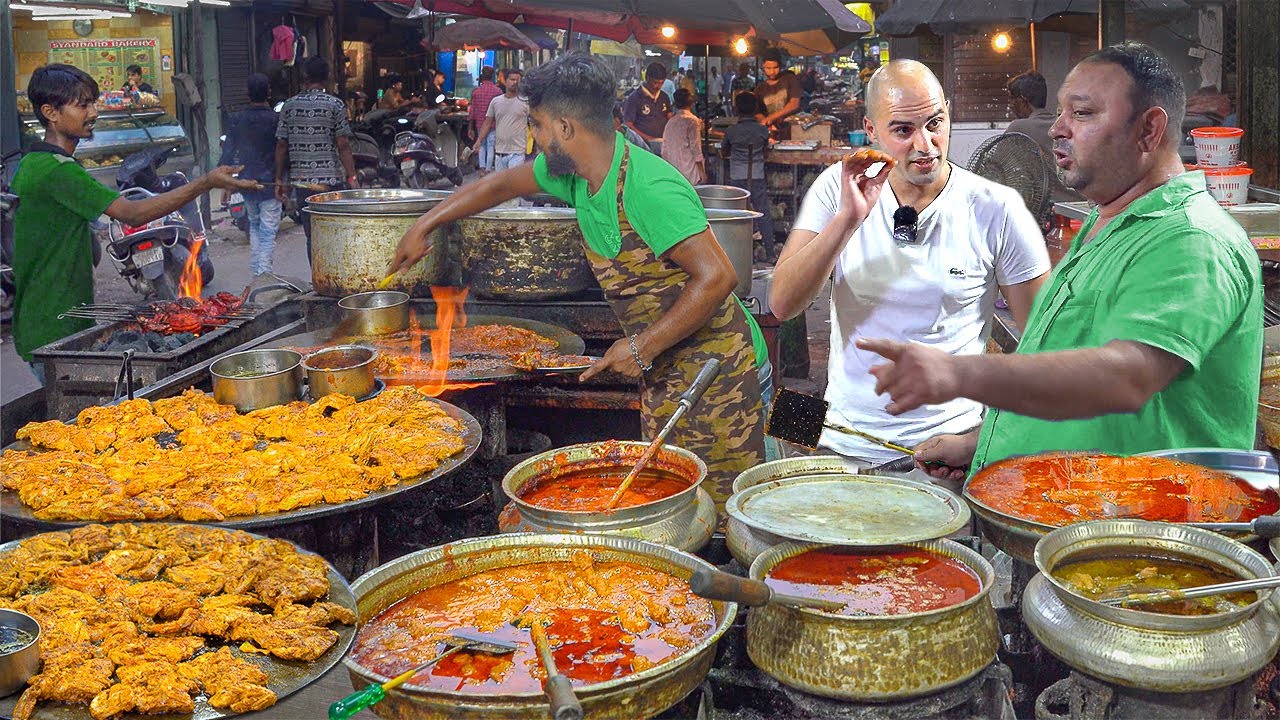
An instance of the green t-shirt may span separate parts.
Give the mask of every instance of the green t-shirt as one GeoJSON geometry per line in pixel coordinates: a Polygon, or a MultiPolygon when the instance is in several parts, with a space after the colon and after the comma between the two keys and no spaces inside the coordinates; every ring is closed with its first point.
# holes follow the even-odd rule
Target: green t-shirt
{"type": "MultiPolygon", "coordinates": [[[[627,180],[623,193],[624,210],[631,225],[656,256],[660,256],[684,240],[706,230],[708,223],[704,207],[692,185],[671,165],[647,150],[626,142],[621,134],[616,134],[615,152],[610,170],[599,190],[592,195],[586,180],[575,174],[554,176],[549,173],[544,156],[540,154],[534,161],[535,177],[542,190],[568,203],[576,209],[578,222],[587,243],[593,251],[607,258],[616,257],[621,248],[621,233],[618,221],[616,187],[624,147],[630,146],[627,180]]],[[[753,348],[758,366],[767,360],[767,350],[762,332],[752,315],[743,308],[752,336],[753,348]]]]}
{"type": "Polygon", "coordinates": [[[13,191],[20,199],[14,220],[14,244],[15,310],[13,320],[13,334],[18,354],[30,362],[32,350],[92,326],[92,320],[69,318],[60,320],[57,316],[77,304],[94,302],[91,222],[97,219],[119,194],[96,181],[69,155],[44,149],[54,146],[43,145],[23,156],[12,183],[13,191]]]}
{"type": "MultiPolygon", "coordinates": [[[[1059,450],[1094,450],[1125,455],[1160,449],[1198,447],[1251,448],[1254,442],[1262,345],[1262,291],[1259,260],[1244,231],[1207,193],[1203,172],[1188,172],[1136,200],[1086,244],[1074,243],[1036,299],[1018,353],[1033,353],[1100,347],[1113,340],[1137,341],[1184,358],[1188,367],[1137,412],[1063,421],[1042,420],[993,409],[987,411],[972,468],[1012,456],[1059,450]]],[[[1095,209],[1076,237],[1086,238],[1099,217],[1095,209]]]]}

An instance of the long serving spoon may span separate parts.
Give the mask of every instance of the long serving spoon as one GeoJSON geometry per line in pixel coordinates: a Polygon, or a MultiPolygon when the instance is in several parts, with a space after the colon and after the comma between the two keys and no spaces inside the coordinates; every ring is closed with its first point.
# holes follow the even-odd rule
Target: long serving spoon
{"type": "Polygon", "coordinates": [[[1191,599],[1280,587],[1280,576],[1276,576],[1223,583],[1176,590],[1169,590],[1140,594],[1133,594],[1123,597],[1098,601],[1103,605],[1125,607],[1191,599]]]}
{"type": "Polygon", "coordinates": [[[712,358],[704,365],[689,388],[679,398],[679,404],[668,421],[647,448],[621,484],[610,498],[605,507],[604,512],[612,512],[626,491],[652,459],[667,436],[682,417],[697,404],[706,390],[719,373],[721,366],[720,360],[712,358]]]}

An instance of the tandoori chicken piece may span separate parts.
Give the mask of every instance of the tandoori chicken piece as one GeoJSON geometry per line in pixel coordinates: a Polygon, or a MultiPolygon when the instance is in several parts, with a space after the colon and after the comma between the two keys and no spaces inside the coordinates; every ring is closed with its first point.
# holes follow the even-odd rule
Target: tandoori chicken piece
{"type": "Polygon", "coordinates": [[[200,691],[198,683],[180,673],[176,664],[168,661],[159,660],[132,664],[116,668],[116,674],[120,681],[94,697],[90,703],[90,713],[94,720],[105,720],[126,712],[135,711],[145,714],[174,713],[190,713],[194,711],[194,695],[200,691]]]}
{"type": "Polygon", "coordinates": [[[208,695],[210,704],[215,707],[226,708],[238,713],[262,710],[275,704],[277,698],[274,692],[267,688],[268,675],[251,662],[235,657],[226,646],[216,652],[206,653],[190,661],[179,665],[179,671],[186,677],[197,681],[208,695]]]}
{"type": "Polygon", "coordinates": [[[77,643],[61,647],[60,651],[42,656],[43,663],[41,673],[28,680],[28,686],[14,707],[13,720],[28,720],[35,708],[36,703],[45,700],[73,704],[89,703],[95,696],[113,684],[114,665],[110,660],[100,657],[96,648],[88,643],[77,643]]]}

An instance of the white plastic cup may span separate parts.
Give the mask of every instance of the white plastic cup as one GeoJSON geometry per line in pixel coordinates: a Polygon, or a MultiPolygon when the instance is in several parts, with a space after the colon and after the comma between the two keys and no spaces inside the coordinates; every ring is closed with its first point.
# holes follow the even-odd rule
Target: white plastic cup
{"type": "Polygon", "coordinates": [[[1190,130],[1197,157],[1197,165],[1204,167],[1231,167],[1237,162],[1242,137],[1244,133],[1243,129],[1222,127],[1204,127],[1190,130]]]}
{"type": "Polygon", "coordinates": [[[1205,172],[1207,189],[1220,205],[1225,207],[1246,204],[1252,169],[1242,164],[1227,168],[1201,168],[1205,172]]]}

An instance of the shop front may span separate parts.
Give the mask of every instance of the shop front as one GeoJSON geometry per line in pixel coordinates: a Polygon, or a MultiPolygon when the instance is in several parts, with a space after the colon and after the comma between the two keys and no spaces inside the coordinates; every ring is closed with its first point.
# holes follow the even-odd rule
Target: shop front
{"type": "Polygon", "coordinates": [[[111,183],[118,165],[130,154],[156,145],[177,146],[178,165],[191,165],[191,143],[176,117],[177,101],[174,89],[175,51],[173,15],[139,9],[130,13],[117,8],[108,12],[114,17],[48,21],[31,12],[13,12],[13,45],[16,57],[15,81],[22,147],[42,139],[44,133],[25,90],[35,69],[49,63],[66,63],[82,69],[97,81],[101,92],[97,104],[100,115],[94,137],[79,144],[75,155],[94,176],[111,183]],[[127,69],[135,65],[141,68],[141,82],[136,89],[129,86],[127,69]]]}

